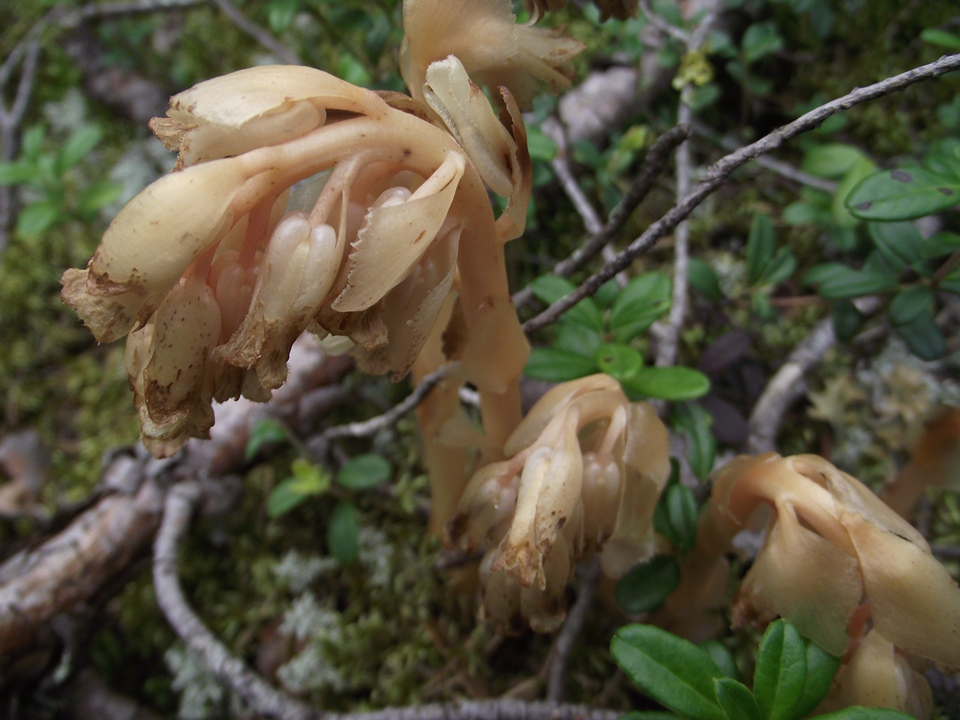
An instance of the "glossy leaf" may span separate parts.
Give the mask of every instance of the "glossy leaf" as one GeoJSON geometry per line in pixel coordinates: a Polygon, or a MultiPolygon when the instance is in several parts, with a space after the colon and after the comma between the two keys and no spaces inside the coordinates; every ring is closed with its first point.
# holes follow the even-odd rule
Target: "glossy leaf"
{"type": "Polygon", "coordinates": [[[618,342],[625,343],[645,331],[665,312],[669,309],[671,302],[672,283],[666,276],[658,272],[649,272],[631,280],[622,290],[612,305],[609,323],[609,328],[618,342]]]}
{"type": "Polygon", "coordinates": [[[892,289],[897,286],[897,280],[886,275],[861,271],[838,264],[831,264],[829,272],[825,266],[814,267],[805,277],[805,282],[819,283],[818,294],[826,299],[844,299],[867,295],[892,289]],[[822,270],[814,275],[813,270],[822,270]]]}
{"type": "Polygon", "coordinates": [[[765,21],[751,24],[744,33],[742,40],[742,50],[744,61],[748,64],[755,62],[765,56],[783,50],[783,40],[778,31],[775,23],[771,21],[765,21]]]}
{"type": "Polygon", "coordinates": [[[562,350],[546,348],[533,348],[523,372],[529,377],[557,382],[571,380],[597,372],[597,364],[594,358],[562,350]]]}
{"type": "Polygon", "coordinates": [[[728,677],[714,679],[714,688],[717,700],[720,705],[730,720],[762,720],[757,701],[748,688],[738,681],[728,677]]]}
{"type": "Polygon", "coordinates": [[[330,553],[340,564],[345,565],[351,564],[356,561],[359,548],[359,525],[356,507],[350,501],[341,501],[335,506],[330,518],[327,530],[327,542],[330,553]]]}
{"type": "Polygon", "coordinates": [[[899,711],[888,709],[860,707],[852,707],[839,711],[816,716],[817,720],[915,720],[913,716],[899,711]]]}
{"type": "Polygon", "coordinates": [[[899,272],[905,267],[910,267],[922,259],[922,239],[915,225],[911,222],[873,222],[868,224],[868,232],[874,245],[895,272],[899,272]]]}
{"type": "Polygon", "coordinates": [[[852,214],[861,219],[886,221],[915,219],[941,211],[960,202],[960,181],[952,180],[918,166],[888,171],[883,171],[869,176],[856,185],[846,199],[846,205],[852,214]]]}
{"type": "Polygon", "coordinates": [[[793,720],[799,716],[795,714],[795,705],[802,695],[806,680],[806,647],[801,636],[793,626],[780,619],[769,625],[762,639],[754,677],[754,691],[759,706],[766,720],[793,720]]]}
{"type": "Polygon", "coordinates": [[[827,694],[840,666],[840,658],[831,655],[810,640],[804,639],[806,651],[806,676],[803,690],[795,705],[795,712],[794,717],[802,718],[809,714],[821,701],[827,694]]]}
{"type": "Polygon", "coordinates": [[[341,486],[354,490],[365,490],[374,488],[389,479],[392,471],[390,463],[383,457],[373,454],[364,454],[353,458],[343,465],[337,476],[337,481],[341,486]]]}
{"type": "Polygon", "coordinates": [[[926,28],[920,32],[920,39],[926,42],[940,46],[954,52],[960,51],[960,36],[937,28],[926,28]]]}
{"type": "Polygon", "coordinates": [[[648,562],[637,565],[627,572],[617,583],[615,590],[616,599],[624,611],[631,614],[637,614],[649,612],[658,608],[680,583],[680,571],[676,559],[666,556],[656,556],[648,562]]]}
{"type": "Polygon", "coordinates": [[[646,367],[624,383],[626,388],[636,395],[646,398],[658,398],[673,401],[689,400],[698,398],[710,391],[710,381],[705,374],[693,369],[677,366],[669,367],[646,367]]]}
{"type": "Polygon", "coordinates": [[[942,231],[922,240],[920,253],[925,258],[934,258],[953,253],[960,249],[960,234],[944,231],[942,231]]]}
{"type": "Polygon", "coordinates": [[[701,720],[728,720],[718,702],[713,687],[713,680],[723,676],[709,655],[691,643],[656,627],[645,625],[629,625],[619,629],[611,642],[611,652],[621,668],[641,689],[662,705],[682,715],[701,720]]]}
{"type": "Polygon", "coordinates": [[[595,354],[596,363],[600,370],[621,382],[627,381],[638,373],[643,366],[643,360],[639,352],[628,346],[620,344],[603,344],[597,350],[595,354]]]}
{"type": "Polygon", "coordinates": [[[701,649],[707,652],[723,673],[725,677],[740,680],[740,673],[732,650],[719,640],[708,640],[700,644],[701,649]]]}
{"type": "Polygon", "coordinates": [[[846,205],[846,201],[850,193],[861,181],[875,172],[878,168],[869,158],[863,157],[858,160],[839,181],[831,202],[831,211],[833,223],[839,228],[852,229],[858,224],[858,218],[852,214],[846,205]]]}

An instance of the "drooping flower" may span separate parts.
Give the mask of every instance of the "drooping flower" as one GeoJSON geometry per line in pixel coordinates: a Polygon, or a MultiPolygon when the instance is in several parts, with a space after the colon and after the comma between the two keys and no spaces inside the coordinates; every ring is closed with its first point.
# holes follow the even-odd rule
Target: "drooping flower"
{"type": "MultiPolygon", "coordinates": [[[[63,297],[103,343],[129,334],[128,364],[147,443],[156,454],[169,455],[189,436],[205,436],[212,420],[208,402],[242,395],[261,400],[284,381],[290,344],[307,328],[350,338],[362,370],[401,376],[407,372],[432,327],[457,271],[462,235],[472,242],[462,258],[472,266],[462,280],[460,294],[471,301],[462,316],[473,337],[490,337],[496,323],[520,349],[505,372],[519,374],[527,347],[516,319],[503,316],[509,300],[492,213],[482,182],[454,137],[414,114],[398,110],[376,95],[316,70],[298,67],[259,67],[200,84],[172,99],[170,117],[152,124],[167,145],[180,150],[178,170],[150,185],[118,214],[85,270],[68,270],[63,277],[63,297]],[[300,210],[287,209],[289,188],[316,175],[315,191],[300,210]],[[488,298],[486,306],[473,303],[477,296],[488,298]]],[[[506,384],[501,368],[483,368],[472,379],[483,389],[506,384]]],[[[481,350],[470,345],[465,353],[475,369],[481,350]]]]}
{"type": "Polygon", "coordinates": [[[496,94],[499,87],[506,87],[516,100],[521,110],[529,110],[541,83],[546,83],[553,92],[569,87],[574,72],[570,60],[585,48],[580,41],[562,36],[559,32],[517,24],[510,0],[449,0],[439,3],[422,0],[403,0],[405,40],[401,49],[400,66],[402,75],[412,96],[422,100],[428,67],[434,62],[443,60],[452,55],[460,61],[468,74],[496,94]]]}
{"type": "Polygon", "coordinates": [[[475,472],[463,493],[457,511],[447,528],[448,540],[467,551],[483,548],[487,550],[481,569],[486,615],[508,632],[527,624],[544,633],[555,629],[564,617],[563,595],[576,561],[589,553],[599,552],[603,570],[609,577],[619,577],[634,564],[650,556],[653,550],[652,518],[656,500],[669,474],[666,430],[647,403],[629,403],[616,381],[603,374],[557,385],[536,404],[504,445],[505,461],[488,464],[475,472]]]}
{"type": "Polygon", "coordinates": [[[765,623],[780,615],[790,621],[800,632],[837,656],[857,647],[861,634],[850,630],[870,624],[874,656],[881,644],[891,664],[896,653],[960,668],[960,589],[944,568],[933,557],[924,538],[866,487],[818,456],[804,455],[784,458],[771,454],[736,458],[718,472],[709,509],[699,529],[712,537],[718,553],[764,509],[769,513],[765,543],[743,582],[733,607],[734,624],[765,623]]]}

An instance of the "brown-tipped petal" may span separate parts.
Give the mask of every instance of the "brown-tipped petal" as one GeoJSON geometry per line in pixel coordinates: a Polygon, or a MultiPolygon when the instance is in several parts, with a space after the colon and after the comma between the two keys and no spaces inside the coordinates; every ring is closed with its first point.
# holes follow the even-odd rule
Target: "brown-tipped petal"
{"type": "Polygon", "coordinates": [[[854,513],[843,511],[840,520],[849,532],[859,558],[865,589],[870,602],[875,631],[897,646],[915,655],[933,660],[955,669],[960,667],[960,589],[944,568],[925,548],[871,523],[854,513]]]}
{"type": "Polygon", "coordinates": [[[863,585],[856,559],[845,554],[834,545],[800,524],[793,505],[779,503],[777,516],[762,549],[740,588],[732,613],[735,625],[756,624],[763,625],[778,616],[784,617],[797,627],[798,631],[835,655],[842,655],[847,645],[847,621],[863,596],[863,585]]]}
{"type": "Polygon", "coordinates": [[[513,188],[508,198],[507,206],[496,222],[498,238],[502,243],[519,237],[524,233],[532,190],[532,163],[529,153],[526,129],[521,111],[516,101],[506,87],[500,86],[499,91],[504,104],[504,110],[501,114],[501,123],[510,129],[516,149],[516,156],[511,161],[513,168],[513,188]]]}
{"type": "MultiPolygon", "coordinates": [[[[582,455],[577,439],[577,426],[576,417],[571,413],[562,430],[562,438],[551,450],[549,457],[549,474],[542,487],[538,498],[534,521],[534,537],[537,551],[542,555],[549,554],[562,529],[571,519],[580,502],[583,473],[582,455]]],[[[541,588],[545,587],[546,579],[542,577],[540,583],[541,588]]]]}
{"type": "Polygon", "coordinates": [[[386,107],[376,95],[316,69],[300,66],[259,66],[242,70],[202,82],[172,98],[168,118],[155,118],[150,126],[168,148],[179,151],[181,165],[188,166],[219,158],[237,155],[259,147],[275,145],[297,138],[324,124],[327,110],[344,110],[379,116],[386,107]]]}
{"type": "Polygon", "coordinates": [[[933,706],[932,694],[926,679],[911,667],[907,659],[897,652],[893,645],[875,631],[871,631],[863,639],[850,659],[841,666],[830,693],[813,714],[818,715],[855,706],[892,709],[907,713],[920,720],[930,720],[933,706]]]}
{"type": "Polygon", "coordinates": [[[471,81],[459,60],[454,55],[431,64],[427,69],[424,90],[426,102],[438,114],[472,161],[486,185],[497,194],[505,197],[511,195],[522,171],[517,164],[517,145],[495,114],[482,90],[471,81]]]}
{"type": "Polygon", "coordinates": [[[569,548],[564,540],[555,544],[543,562],[543,582],[537,587],[520,587],[520,605],[521,613],[534,632],[543,633],[552,633],[560,628],[566,616],[566,604],[565,600],[566,588],[572,576],[573,566],[569,548]]]}
{"type": "MultiPolygon", "coordinates": [[[[185,280],[170,293],[155,313],[149,351],[137,384],[142,384],[142,402],[139,406],[143,443],[157,458],[173,455],[188,437],[207,437],[214,418],[210,404],[213,394],[215,369],[209,355],[218,341],[220,330],[220,312],[212,292],[203,280],[195,276],[185,280]]],[[[140,360],[134,347],[128,364],[134,369],[140,360]]]]}
{"type": "Polygon", "coordinates": [[[516,575],[520,583],[526,587],[531,587],[542,574],[542,554],[536,550],[535,522],[539,497],[550,477],[552,448],[548,447],[539,447],[528,456],[521,475],[515,514],[510,530],[500,545],[499,552],[493,564],[494,571],[506,570],[516,575]]]}
{"type": "Polygon", "coordinates": [[[110,342],[124,336],[138,322],[143,323],[177,282],[191,262],[217,242],[222,231],[232,224],[230,204],[248,177],[240,163],[233,160],[219,160],[165,176],[154,182],[127,204],[111,223],[86,270],[68,270],[64,275],[62,296],[65,303],[75,310],[100,342],[110,342]]]}
{"type": "Polygon", "coordinates": [[[290,346],[310,323],[333,284],[339,265],[339,246],[333,229],[326,225],[312,226],[303,214],[291,214],[279,223],[267,245],[250,309],[241,327],[228,343],[218,349],[216,355],[219,360],[241,368],[255,368],[260,381],[267,389],[274,389],[284,383],[290,346]]]}
{"type": "Polygon", "coordinates": [[[427,251],[443,224],[466,166],[463,156],[456,152],[449,151],[440,167],[419,187],[407,201],[397,204],[386,203],[369,211],[349,254],[349,272],[346,286],[332,304],[333,310],[344,313],[364,311],[380,300],[406,277],[427,251]]]}

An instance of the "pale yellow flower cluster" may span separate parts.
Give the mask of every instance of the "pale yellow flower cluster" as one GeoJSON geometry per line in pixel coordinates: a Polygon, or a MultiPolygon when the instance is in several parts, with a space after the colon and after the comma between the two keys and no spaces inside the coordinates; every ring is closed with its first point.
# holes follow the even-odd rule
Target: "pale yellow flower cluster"
{"type": "Polygon", "coordinates": [[[597,552],[606,575],[616,578],[653,553],[652,519],[656,501],[669,475],[667,431],[648,403],[630,403],[615,380],[605,375],[595,375],[559,385],[543,396],[509,438],[503,450],[507,460],[482,466],[472,477],[448,526],[448,539],[464,551],[485,550],[481,570],[486,616],[507,632],[516,632],[528,626],[543,633],[555,630],[565,617],[564,593],[577,560],[597,552]]]}

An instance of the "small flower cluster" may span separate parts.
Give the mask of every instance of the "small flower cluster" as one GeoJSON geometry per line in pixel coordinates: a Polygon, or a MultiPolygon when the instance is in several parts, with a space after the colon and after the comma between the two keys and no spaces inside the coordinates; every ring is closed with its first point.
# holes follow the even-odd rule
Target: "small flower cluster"
{"type": "Polygon", "coordinates": [[[506,631],[517,632],[528,625],[542,633],[557,629],[565,616],[564,592],[577,560],[597,551],[605,574],[614,578],[653,553],[652,517],[656,501],[669,475],[668,438],[665,428],[648,403],[630,403],[615,380],[605,375],[595,375],[556,386],[537,403],[503,447],[506,460],[489,464],[476,471],[463,493],[457,512],[446,528],[449,541],[466,551],[486,550],[480,570],[486,616],[506,631]]]}

